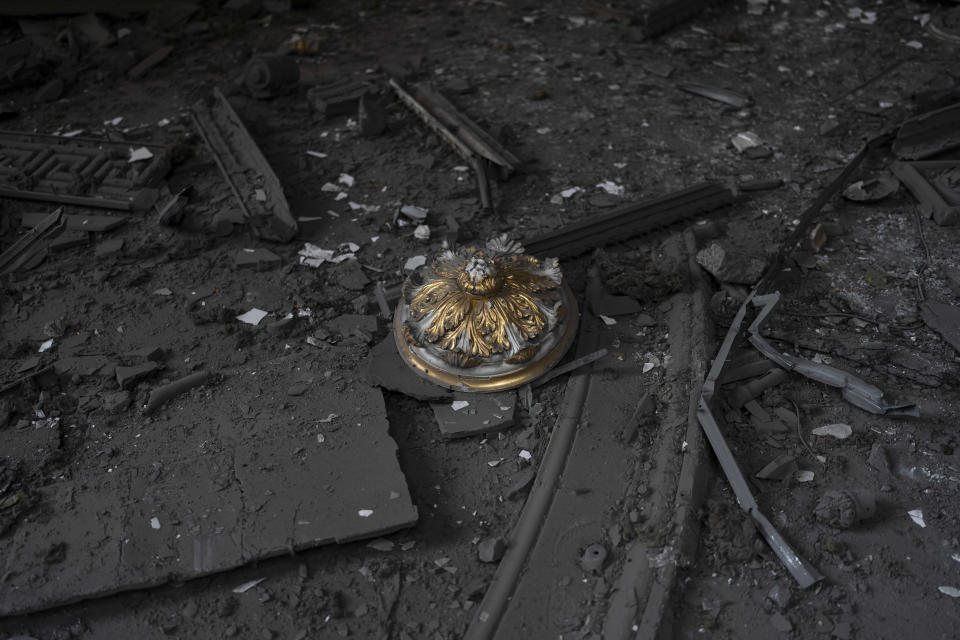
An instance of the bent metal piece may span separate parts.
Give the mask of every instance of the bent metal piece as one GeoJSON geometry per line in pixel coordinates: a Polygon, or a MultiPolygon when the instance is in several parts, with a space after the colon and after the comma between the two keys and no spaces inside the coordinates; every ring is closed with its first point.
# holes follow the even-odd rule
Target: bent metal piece
{"type": "Polygon", "coordinates": [[[739,506],[752,517],[764,538],[800,586],[805,589],[824,578],[819,572],[800,557],[760,511],[758,505],[742,472],[727,444],[709,406],[716,389],[717,383],[736,337],[739,332],[748,307],[758,292],[768,290],[788,253],[793,251],[799,242],[808,232],[814,220],[828,200],[839,192],[871,151],[889,142],[893,134],[886,132],[868,140],[840,173],[801,214],[800,223],[781,246],[776,258],[772,263],[767,272],[738,310],[703,385],[698,406],[697,417],[737,498],[739,506]]]}
{"type": "Polygon", "coordinates": [[[750,335],[748,341],[766,357],[784,369],[798,373],[813,380],[841,389],[844,398],[853,405],[875,414],[910,416],[917,417],[919,412],[915,404],[911,403],[893,405],[887,402],[881,389],[854,375],[831,366],[782,353],[772,346],[766,339],[759,335],[759,327],[779,301],[780,293],[775,292],[765,295],[752,297],[751,304],[762,309],[748,329],[750,335]]]}
{"type": "Polygon", "coordinates": [[[712,447],[737,499],[738,504],[755,522],[761,534],[801,588],[808,588],[823,578],[822,574],[800,557],[760,510],[745,477],[727,443],[709,407],[716,388],[716,383],[746,314],[747,304],[754,298],[752,293],[738,311],[705,380],[698,405],[697,417],[706,436],[712,447]]]}
{"type": "Polygon", "coordinates": [[[492,392],[515,388],[542,376],[557,364],[572,344],[578,323],[577,304],[572,292],[563,280],[556,258],[540,260],[525,254],[522,246],[503,235],[488,242],[485,248],[464,248],[443,253],[430,264],[417,269],[405,280],[402,296],[394,316],[394,336],[400,356],[418,375],[447,388],[464,391],[492,392]]]}

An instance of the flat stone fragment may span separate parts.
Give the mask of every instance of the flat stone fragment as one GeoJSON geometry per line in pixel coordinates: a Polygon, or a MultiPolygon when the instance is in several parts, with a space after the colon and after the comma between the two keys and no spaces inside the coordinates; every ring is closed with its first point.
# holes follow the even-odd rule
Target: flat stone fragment
{"type": "Polygon", "coordinates": [[[269,250],[264,248],[258,248],[252,249],[246,248],[242,248],[235,253],[234,262],[237,268],[251,267],[256,268],[265,268],[277,265],[281,262],[281,257],[269,250]]]}
{"type": "Polygon", "coordinates": [[[487,538],[481,541],[477,546],[478,554],[478,558],[481,562],[488,563],[492,563],[497,562],[501,559],[506,548],[506,544],[500,536],[492,538],[487,538]]]}
{"type": "Polygon", "coordinates": [[[115,371],[118,384],[123,389],[137,381],[149,375],[160,368],[155,362],[149,362],[144,364],[127,367],[128,366],[118,366],[115,371]]]}
{"type": "Polygon", "coordinates": [[[696,261],[720,282],[739,284],[753,285],[759,280],[766,268],[766,261],[755,256],[745,255],[740,253],[734,254],[715,242],[696,254],[696,261]]]}
{"type": "Polygon", "coordinates": [[[443,400],[450,401],[451,393],[447,390],[426,380],[415,374],[407,364],[400,358],[393,335],[388,335],[384,340],[372,349],[363,365],[363,373],[368,383],[377,386],[409,396],[419,400],[434,401],[443,400]]]}
{"type": "Polygon", "coordinates": [[[50,242],[48,246],[51,252],[63,251],[71,248],[85,244],[89,241],[89,233],[80,231],[73,231],[66,229],[50,242]]]}
{"type": "Polygon", "coordinates": [[[123,238],[115,238],[98,243],[95,249],[95,256],[100,257],[104,257],[116,254],[120,252],[124,246],[124,242],[123,238]]]}
{"type": "MultiPolygon", "coordinates": [[[[145,588],[228,570],[250,562],[322,545],[379,537],[416,523],[418,515],[397,459],[397,445],[389,435],[382,392],[358,383],[345,394],[332,387],[320,387],[293,399],[283,392],[292,383],[284,369],[259,367],[255,381],[247,372],[218,386],[215,394],[207,398],[183,397],[182,402],[146,427],[137,429],[137,444],[153,452],[148,458],[109,462],[94,472],[60,478],[35,489],[40,504],[46,505],[42,518],[27,517],[5,536],[0,571],[5,575],[0,602],[0,616],[18,615],[128,590],[145,588]],[[195,442],[178,443],[169,436],[186,425],[200,426],[218,441],[218,449],[198,449],[195,442]],[[333,415],[337,424],[289,423],[280,398],[296,407],[294,411],[305,416],[333,415]],[[53,549],[63,549],[61,562],[37,562],[53,549]]],[[[33,451],[49,433],[31,429],[22,432],[37,441],[23,445],[33,451]]]]}
{"type": "Polygon", "coordinates": [[[630,296],[618,295],[606,295],[601,298],[590,303],[595,314],[608,316],[633,315],[640,313],[643,307],[639,302],[630,296]]]}
{"type": "Polygon", "coordinates": [[[922,318],[926,325],[940,334],[943,339],[953,346],[956,351],[960,354],[960,307],[933,301],[928,301],[921,304],[922,318]]]}
{"type": "Polygon", "coordinates": [[[483,433],[502,431],[514,425],[514,411],[517,398],[515,390],[506,392],[490,394],[470,393],[454,393],[452,402],[431,403],[442,436],[446,438],[466,437],[483,433]]]}
{"type": "Polygon", "coordinates": [[[353,260],[347,260],[337,268],[338,284],[346,289],[357,291],[362,290],[370,281],[357,261],[353,260]]]}
{"type": "Polygon", "coordinates": [[[759,479],[774,480],[783,480],[791,476],[797,469],[797,462],[794,456],[787,454],[782,454],[773,460],[756,473],[755,477],[759,479]]]}
{"type": "Polygon", "coordinates": [[[369,334],[375,333],[378,328],[377,320],[376,316],[372,315],[344,314],[325,322],[324,325],[328,331],[345,336],[351,335],[354,330],[361,330],[369,334]]]}

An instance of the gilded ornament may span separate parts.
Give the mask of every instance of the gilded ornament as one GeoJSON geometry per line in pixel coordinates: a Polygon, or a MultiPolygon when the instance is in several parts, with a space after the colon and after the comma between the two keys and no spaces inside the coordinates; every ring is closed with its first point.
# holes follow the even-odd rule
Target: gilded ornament
{"type": "Polygon", "coordinates": [[[518,386],[544,373],[560,360],[572,342],[578,321],[576,301],[564,281],[556,258],[539,259],[525,254],[521,244],[503,235],[492,240],[483,248],[463,248],[447,251],[412,273],[404,283],[402,299],[395,315],[395,336],[401,356],[418,374],[450,388],[479,391],[494,391],[518,386]]]}

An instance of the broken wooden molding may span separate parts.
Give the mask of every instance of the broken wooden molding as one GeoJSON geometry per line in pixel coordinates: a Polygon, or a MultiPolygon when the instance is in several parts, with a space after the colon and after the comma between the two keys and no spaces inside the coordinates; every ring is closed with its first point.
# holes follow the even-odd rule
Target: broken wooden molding
{"type": "Polygon", "coordinates": [[[214,89],[212,106],[202,101],[196,104],[191,112],[192,119],[239,204],[246,220],[258,237],[279,242],[289,242],[298,233],[298,225],[293,216],[278,178],[227,99],[218,89],[214,89]],[[258,190],[264,194],[263,201],[256,198],[258,190]]]}

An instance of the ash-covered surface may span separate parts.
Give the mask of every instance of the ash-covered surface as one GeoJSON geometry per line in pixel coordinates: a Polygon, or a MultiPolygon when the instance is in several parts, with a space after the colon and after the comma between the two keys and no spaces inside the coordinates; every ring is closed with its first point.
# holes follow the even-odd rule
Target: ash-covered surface
{"type": "MultiPolygon", "coordinates": [[[[958,102],[954,2],[876,3],[720,2],[650,40],[644,5],[381,2],[308,4],[235,1],[167,4],[149,11],[108,7],[91,14],[0,17],[0,115],[7,130],[109,142],[110,154],[32,166],[0,135],[0,252],[26,245],[3,269],[0,327],[0,637],[69,638],[457,638],[476,632],[489,586],[501,584],[528,495],[536,493],[572,380],[568,374],[518,395],[509,429],[461,438],[444,437],[431,404],[457,402],[390,359],[391,323],[380,306],[414,266],[452,242],[478,245],[503,231],[522,239],[711,180],[743,187],[731,207],[561,263],[606,355],[587,370],[589,389],[557,490],[516,581],[517,600],[500,618],[495,637],[667,637],[796,638],[951,637],[960,588],[957,311],[960,301],[957,150],[946,107],[958,102]],[[760,332],[781,350],[848,371],[883,389],[891,401],[917,402],[920,418],[872,415],[846,403],[839,391],[792,374],[746,401],[750,376],[719,386],[714,411],[765,515],[826,579],[801,591],[739,508],[688,410],[732,315],[808,207],[869,138],[931,110],[899,141],[873,150],[850,181],[863,183],[829,200],[773,282],[783,298],[760,332]],[[483,209],[474,167],[398,98],[387,75],[427,81],[522,162],[509,179],[489,171],[492,212],[483,209]],[[263,211],[281,211],[275,184],[250,157],[217,162],[196,123],[196,110],[212,108],[217,88],[241,121],[219,120],[234,149],[254,143],[278,180],[298,234],[289,244],[263,240],[263,211]],[[281,83],[272,99],[238,81],[252,58],[277,54],[300,65],[300,83],[281,83]],[[13,197],[12,190],[97,197],[110,203],[65,202],[62,234],[17,246],[59,204],[13,197]],[[632,296],[587,304],[590,267],[597,268],[607,296],[632,296]],[[899,158],[921,177],[891,190],[890,165],[899,158]],[[150,163],[160,167],[145,185],[137,177],[150,163]]],[[[736,368],[763,358],[740,339],[727,365],[736,368]]]]}

